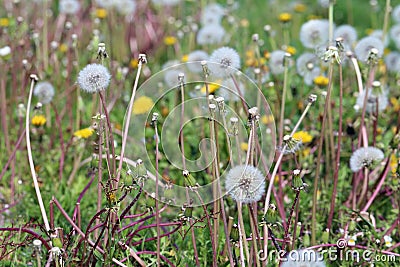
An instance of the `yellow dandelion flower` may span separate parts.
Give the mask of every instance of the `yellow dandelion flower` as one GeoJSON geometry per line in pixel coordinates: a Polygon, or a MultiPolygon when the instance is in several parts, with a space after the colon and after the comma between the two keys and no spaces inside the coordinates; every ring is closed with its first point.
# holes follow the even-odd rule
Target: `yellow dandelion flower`
{"type": "Polygon", "coordinates": [[[261,122],[264,124],[269,124],[274,122],[274,119],[273,115],[267,115],[269,116],[263,115],[261,118],[261,122]]]}
{"type": "Polygon", "coordinates": [[[306,9],[306,5],[305,5],[301,3],[297,3],[294,7],[294,11],[299,13],[303,13],[306,9]]]}
{"type": "Polygon", "coordinates": [[[329,79],[327,77],[321,76],[316,76],[318,77],[314,78],[314,84],[316,84],[318,86],[323,87],[328,85],[329,79]]]}
{"type": "Polygon", "coordinates": [[[115,129],[120,130],[122,130],[122,125],[119,123],[115,123],[114,125],[115,129]]]}
{"type": "Polygon", "coordinates": [[[10,23],[8,18],[0,18],[0,27],[8,27],[10,23]]]}
{"type": "Polygon", "coordinates": [[[318,15],[314,15],[312,14],[307,17],[308,20],[312,20],[321,19],[322,17],[318,15]]]}
{"type": "Polygon", "coordinates": [[[247,19],[243,19],[240,21],[240,25],[245,28],[249,27],[249,21],[247,19]]]}
{"type": "Polygon", "coordinates": [[[289,46],[286,48],[286,52],[287,52],[292,55],[295,55],[297,51],[295,47],[291,46],[289,46]]]}
{"type": "Polygon", "coordinates": [[[248,150],[248,143],[244,142],[243,141],[240,145],[241,150],[246,151],[248,150]]]}
{"type": "Polygon", "coordinates": [[[285,23],[289,22],[290,20],[291,22],[292,16],[290,13],[285,13],[287,12],[279,14],[278,18],[280,22],[285,23]]]}
{"type": "Polygon", "coordinates": [[[310,154],[311,149],[309,148],[305,148],[307,149],[303,149],[301,152],[303,157],[308,157],[310,154]]]}
{"type": "Polygon", "coordinates": [[[298,131],[293,134],[293,138],[299,140],[303,141],[301,142],[303,143],[307,143],[311,142],[313,138],[308,132],[304,131],[298,131]]]}
{"type": "Polygon", "coordinates": [[[393,174],[396,173],[398,166],[398,159],[396,155],[392,154],[390,160],[390,165],[391,171],[393,174]]]}
{"type": "Polygon", "coordinates": [[[176,44],[177,40],[177,38],[173,36],[166,36],[164,39],[164,44],[168,46],[172,46],[172,45],[176,44]]]}
{"type": "Polygon", "coordinates": [[[31,123],[35,126],[42,126],[46,123],[46,119],[45,116],[41,115],[36,115],[32,117],[31,123]]]}
{"type": "Polygon", "coordinates": [[[399,110],[400,112],[400,103],[399,99],[398,99],[395,97],[391,97],[390,100],[390,102],[393,107],[394,111],[398,112],[399,110]]]}
{"type": "MultiPolygon", "coordinates": [[[[216,90],[220,88],[220,84],[221,82],[222,81],[218,80],[214,83],[208,83],[208,89],[210,94],[215,92],[216,90]]],[[[206,85],[203,85],[202,89],[201,87],[201,92],[204,94],[206,94],[206,85]]]]}
{"type": "Polygon", "coordinates": [[[371,35],[374,31],[374,29],[369,28],[365,30],[365,32],[367,35],[371,35]]]}
{"type": "Polygon", "coordinates": [[[82,139],[86,139],[91,136],[94,132],[95,131],[91,128],[85,128],[74,132],[74,134],[73,135],[77,137],[82,139]]]}
{"type": "Polygon", "coordinates": [[[161,109],[161,114],[164,118],[165,117],[169,114],[169,108],[165,106],[164,105],[161,109]]]}
{"type": "Polygon", "coordinates": [[[153,100],[149,97],[145,96],[142,96],[140,97],[134,101],[132,111],[132,113],[136,115],[141,114],[143,114],[149,111],[154,105],[154,104],[153,100]]]}
{"type": "Polygon", "coordinates": [[[107,17],[107,10],[103,8],[100,8],[96,9],[95,13],[97,18],[103,19],[107,17]]]}
{"type": "Polygon", "coordinates": [[[183,55],[181,61],[183,62],[187,62],[188,60],[188,54],[184,54],[186,55],[183,55]]]}
{"type": "Polygon", "coordinates": [[[131,68],[135,69],[136,67],[137,69],[138,63],[138,59],[131,59],[129,64],[131,68]]]}
{"type": "Polygon", "coordinates": [[[60,52],[64,53],[67,52],[68,48],[67,44],[63,43],[61,44],[60,44],[59,48],[58,48],[60,52]]]}
{"type": "Polygon", "coordinates": [[[245,62],[245,65],[248,66],[252,66],[256,65],[257,60],[254,58],[247,58],[245,62]]]}
{"type": "Polygon", "coordinates": [[[269,59],[270,58],[270,54],[267,50],[265,51],[264,51],[263,55],[265,59],[269,59]]]}
{"type": "Polygon", "coordinates": [[[255,57],[255,53],[254,50],[248,50],[245,52],[245,56],[247,57],[251,57],[251,58],[255,57]]]}

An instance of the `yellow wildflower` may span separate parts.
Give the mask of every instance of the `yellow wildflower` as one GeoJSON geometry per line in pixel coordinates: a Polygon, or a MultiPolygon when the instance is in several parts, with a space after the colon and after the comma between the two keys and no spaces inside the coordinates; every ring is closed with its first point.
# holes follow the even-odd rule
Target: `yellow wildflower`
{"type": "Polygon", "coordinates": [[[64,53],[68,51],[68,47],[67,44],[63,43],[61,44],[60,44],[59,48],[58,48],[60,52],[64,53]]]}
{"type": "Polygon", "coordinates": [[[177,41],[177,38],[173,36],[166,36],[164,39],[164,44],[168,46],[174,45],[177,41]]]}
{"type": "Polygon", "coordinates": [[[291,22],[292,16],[292,15],[288,13],[284,12],[286,13],[283,13],[279,14],[278,18],[280,22],[285,23],[289,22],[290,20],[291,22]]]}
{"type": "Polygon", "coordinates": [[[241,150],[246,151],[248,150],[248,143],[244,142],[243,141],[240,145],[241,150]]]}
{"type": "MultiPolygon", "coordinates": [[[[218,80],[214,83],[208,83],[208,87],[209,93],[213,93],[218,89],[219,89],[221,81],[219,80],[218,80]]],[[[201,92],[204,94],[206,94],[206,85],[205,85],[201,88],[201,92]]]]}
{"type": "Polygon", "coordinates": [[[390,160],[390,165],[391,171],[394,175],[396,173],[398,166],[398,157],[397,159],[396,155],[392,154],[390,160]]]}
{"type": "Polygon", "coordinates": [[[264,51],[263,55],[265,59],[269,59],[270,58],[270,54],[267,50],[265,51],[264,51]]]}
{"type": "Polygon", "coordinates": [[[94,131],[92,128],[85,128],[74,132],[74,134],[73,135],[77,137],[82,139],[86,139],[92,135],[94,131]]]}
{"type": "Polygon", "coordinates": [[[273,123],[274,122],[274,118],[273,115],[267,115],[269,116],[264,115],[261,117],[261,121],[264,125],[265,124],[273,123]]]}
{"type": "Polygon", "coordinates": [[[329,79],[326,77],[322,76],[318,76],[314,78],[314,84],[316,84],[318,86],[323,87],[328,85],[329,79]]]}
{"type": "Polygon", "coordinates": [[[0,18],[0,27],[8,27],[9,25],[9,19],[7,18],[0,18]]]}
{"type": "Polygon", "coordinates": [[[134,101],[132,111],[132,113],[137,115],[139,114],[143,114],[149,111],[154,105],[154,104],[153,100],[149,97],[145,96],[142,96],[140,97],[134,101]]]}
{"type": "Polygon", "coordinates": [[[46,120],[45,116],[41,115],[37,115],[33,116],[33,117],[31,121],[32,124],[39,127],[39,126],[43,126],[46,122],[46,120]]]}
{"type": "Polygon", "coordinates": [[[310,154],[311,149],[310,148],[306,148],[301,151],[303,157],[308,157],[310,154]]]}
{"type": "Polygon", "coordinates": [[[97,18],[103,19],[107,17],[107,10],[103,8],[100,8],[96,9],[95,13],[97,18]]]}
{"type": "Polygon", "coordinates": [[[308,20],[312,20],[321,19],[322,17],[318,15],[314,15],[312,14],[307,17],[308,20]]]}
{"type": "Polygon", "coordinates": [[[184,54],[186,55],[183,55],[181,61],[183,62],[187,62],[188,60],[188,54],[184,54]]]}
{"type": "Polygon", "coordinates": [[[298,131],[293,134],[293,138],[296,139],[303,141],[301,142],[303,143],[307,143],[311,142],[313,137],[307,132],[305,131],[298,131]]]}
{"type": "Polygon", "coordinates": [[[240,22],[240,24],[242,27],[247,28],[249,25],[249,21],[246,19],[242,19],[240,22]]]}
{"type": "Polygon", "coordinates": [[[400,103],[399,99],[398,99],[395,97],[391,97],[390,100],[390,102],[393,107],[394,111],[398,112],[399,110],[400,112],[400,103]]]}
{"type": "Polygon", "coordinates": [[[287,46],[286,51],[287,52],[292,55],[292,56],[296,54],[296,50],[297,51],[295,47],[291,46],[287,46]]]}
{"type": "Polygon", "coordinates": [[[131,68],[135,69],[138,65],[138,59],[131,59],[129,64],[131,68]]]}
{"type": "Polygon", "coordinates": [[[306,5],[305,5],[301,3],[297,3],[294,7],[294,11],[300,13],[304,12],[306,9],[306,5]]]}

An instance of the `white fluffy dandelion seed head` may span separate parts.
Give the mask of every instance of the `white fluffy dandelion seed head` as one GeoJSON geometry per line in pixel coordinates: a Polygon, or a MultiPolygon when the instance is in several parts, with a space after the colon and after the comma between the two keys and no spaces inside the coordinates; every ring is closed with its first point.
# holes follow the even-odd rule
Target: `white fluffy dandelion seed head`
{"type": "Polygon", "coordinates": [[[136,2],[133,0],[114,0],[114,5],[117,10],[120,14],[127,15],[134,13],[136,9],[136,2]]]}
{"type": "Polygon", "coordinates": [[[78,75],[77,81],[81,89],[86,92],[91,93],[95,93],[104,90],[108,87],[110,82],[111,76],[107,68],[102,65],[93,63],[95,64],[90,64],[80,71],[78,75]]]}
{"type": "Polygon", "coordinates": [[[269,64],[270,70],[272,74],[277,75],[282,74],[284,71],[284,59],[286,52],[281,50],[276,50],[271,53],[270,58],[269,64]]]}
{"type": "Polygon", "coordinates": [[[396,23],[400,23],[400,5],[397,5],[392,11],[392,18],[396,23]]]}
{"type": "MultiPolygon", "coordinates": [[[[380,40],[382,40],[383,35],[383,31],[381,30],[373,30],[369,35],[369,36],[374,37],[375,37],[380,40]]],[[[387,47],[389,44],[389,40],[388,35],[385,35],[384,42],[383,40],[384,47],[387,47]]]]}
{"type": "Polygon", "coordinates": [[[240,165],[231,169],[228,173],[226,177],[226,182],[225,186],[226,190],[234,200],[243,203],[251,203],[260,200],[265,191],[265,181],[264,176],[259,169],[252,166],[246,165],[240,165]]]}
{"type": "Polygon", "coordinates": [[[174,6],[180,3],[182,1],[180,0],[152,0],[152,3],[156,5],[170,6],[174,6]]]}
{"type": "Polygon", "coordinates": [[[312,85],[313,83],[314,78],[320,75],[321,71],[319,67],[320,60],[319,59],[315,54],[306,52],[299,56],[296,62],[296,65],[297,73],[304,78],[304,82],[308,85],[312,85]]]}
{"type": "Polygon", "coordinates": [[[38,97],[39,102],[43,104],[47,104],[51,102],[54,96],[55,92],[53,85],[49,82],[45,81],[41,82],[40,82],[35,85],[33,93],[36,97],[38,97]]]}
{"type": "Polygon", "coordinates": [[[209,57],[208,53],[202,50],[195,50],[188,54],[188,62],[197,62],[197,64],[188,64],[187,66],[189,70],[195,73],[201,73],[203,70],[201,63],[201,61],[207,61],[209,57]]]}
{"type": "Polygon", "coordinates": [[[221,20],[225,13],[225,9],[219,4],[215,3],[211,3],[206,6],[203,10],[201,16],[201,23],[203,26],[212,25],[218,25],[220,24],[221,20]]]}
{"type": "Polygon", "coordinates": [[[357,58],[361,61],[365,63],[368,61],[368,58],[372,49],[377,49],[378,53],[377,55],[379,58],[382,57],[384,50],[384,45],[382,41],[375,37],[369,36],[363,38],[359,41],[355,47],[354,51],[357,58]]]}
{"type": "Polygon", "coordinates": [[[243,83],[239,81],[237,84],[238,86],[238,90],[232,79],[228,78],[221,82],[221,86],[218,90],[217,93],[218,96],[223,97],[225,101],[233,102],[237,102],[240,100],[240,96],[244,97],[245,95],[245,87],[243,83]]]}
{"type": "Polygon", "coordinates": [[[203,27],[198,31],[196,39],[198,44],[200,45],[217,44],[222,43],[225,37],[226,33],[225,29],[220,25],[216,24],[211,24],[213,25],[208,25],[203,27]]]}
{"type": "Polygon", "coordinates": [[[313,250],[305,249],[301,249],[303,250],[295,250],[288,252],[287,256],[283,263],[280,267],[325,267],[326,265],[323,259],[323,256],[317,252],[313,250]]]}
{"type": "Polygon", "coordinates": [[[60,13],[69,14],[75,14],[79,11],[80,7],[80,5],[79,1],[75,0],[61,0],[59,3],[59,11],[60,13]]]}
{"type": "MultiPolygon", "coordinates": [[[[376,112],[377,104],[378,106],[378,111],[380,112],[384,111],[387,107],[389,103],[388,96],[386,92],[384,91],[375,93],[370,90],[368,90],[368,96],[366,106],[366,112],[370,113],[374,113],[376,112]]],[[[367,90],[363,90],[358,96],[356,101],[356,105],[357,105],[360,111],[361,111],[364,104],[365,92],[367,90]]]]}
{"type": "Polygon", "coordinates": [[[391,53],[387,54],[384,60],[388,71],[395,73],[400,72],[400,53],[398,52],[389,52],[391,53]]]}
{"type": "Polygon", "coordinates": [[[390,33],[391,40],[392,39],[395,43],[397,48],[399,49],[400,47],[400,24],[395,24],[397,25],[392,26],[389,33],[390,33]]]}
{"type": "Polygon", "coordinates": [[[209,59],[210,62],[218,63],[219,65],[214,64],[210,64],[210,69],[213,74],[217,77],[225,77],[234,72],[235,72],[235,69],[239,69],[240,67],[240,57],[236,50],[232,48],[228,47],[222,47],[215,50],[214,51],[211,55],[209,59]]]}
{"type": "Polygon", "coordinates": [[[101,7],[104,8],[108,9],[113,7],[114,5],[114,0],[95,0],[96,4],[101,7]]]}
{"type": "Polygon", "coordinates": [[[383,160],[384,156],[383,152],[379,149],[374,147],[362,147],[353,152],[353,153],[350,159],[350,167],[353,172],[357,172],[361,170],[364,167],[368,168],[372,165],[379,162],[383,160]]]}
{"type": "Polygon", "coordinates": [[[314,48],[325,45],[327,44],[329,37],[329,22],[326,20],[310,20],[302,25],[300,31],[300,40],[305,48],[314,48]]]}
{"type": "Polygon", "coordinates": [[[334,32],[334,39],[336,39],[341,37],[343,40],[343,44],[344,48],[346,51],[351,50],[352,46],[357,40],[357,32],[355,28],[353,26],[349,25],[342,25],[338,27],[337,27],[334,32]]]}

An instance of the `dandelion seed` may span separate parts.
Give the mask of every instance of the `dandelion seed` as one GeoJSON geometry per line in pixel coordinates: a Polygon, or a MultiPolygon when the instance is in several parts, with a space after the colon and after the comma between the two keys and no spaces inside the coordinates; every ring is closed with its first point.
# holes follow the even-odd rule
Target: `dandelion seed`
{"type": "Polygon", "coordinates": [[[42,104],[47,104],[51,102],[54,96],[55,92],[54,93],[54,88],[52,84],[46,81],[36,83],[33,93],[38,99],[42,104]]]}
{"type": "Polygon", "coordinates": [[[328,41],[329,37],[328,35],[329,33],[329,22],[326,20],[310,20],[302,25],[300,31],[300,40],[305,48],[315,48],[326,45],[328,41]]]}
{"type": "Polygon", "coordinates": [[[318,57],[314,54],[310,53],[304,53],[297,58],[296,65],[297,73],[304,78],[304,82],[308,85],[312,85],[313,84],[313,80],[320,75],[321,71],[319,67],[319,61],[318,57]]]}
{"type": "Polygon", "coordinates": [[[282,267],[324,267],[326,266],[323,259],[323,256],[321,255],[317,252],[313,250],[305,249],[301,249],[303,250],[296,250],[288,252],[287,255],[286,262],[285,260],[281,266],[282,267]]]}
{"type": "Polygon", "coordinates": [[[32,125],[39,127],[44,125],[46,122],[46,118],[42,115],[35,115],[31,120],[32,125]]]}
{"type": "Polygon", "coordinates": [[[226,34],[226,32],[224,28],[220,25],[216,24],[211,24],[213,25],[208,25],[203,27],[198,31],[196,39],[198,44],[201,45],[218,44],[222,42],[226,34]]]}
{"type": "Polygon", "coordinates": [[[80,7],[80,3],[76,0],[61,0],[59,3],[59,12],[62,13],[67,14],[71,14],[71,15],[75,14],[79,11],[80,7]]]}
{"type": "Polygon", "coordinates": [[[111,76],[107,68],[99,64],[89,64],[83,69],[79,72],[77,81],[82,90],[88,93],[95,93],[104,90],[108,87],[110,82],[111,76]]]}
{"type": "Polygon", "coordinates": [[[132,113],[136,115],[143,114],[144,114],[151,110],[154,105],[154,104],[153,100],[149,97],[145,96],[141,96],[135,100],[133,104],[132,111],[132,113]]]}
{"type": "Polygon", "coordinates": [[[252,166],[246,165],[240,165],[235,167],[229,171],[226,177],[226,182],[225,186],[226,190],[233,199],[239,202],[244,203],[251,203],[260,200],[265,191],[265,179],[263,175],[260,170],[252,166]]]}
{"type": "Polygon", "coordinates": [[[383,160],[384,156],[383,152],[379,149],[374,147],[362,147],[353,152],[353,153],[350,159],[350,167],[353,172],[357,172],[361,170],[363,168],[369,168],[373,165],[383,160]]]}
{"type": "Polygon", "coordinates": [[[231,74],[240,68],[240,57],[237,51],[232,48],[228,47],[221,47],[221,48],[214,50],[209,59],[210,62],[218,63],[220,65],[210,64],[209,68],[216,77],[225,77],[231,74]]]}
{"type": "Polygon", "coordinates": [[[375,37],[367,36],[369,37],[365,37],[359,41],[355,47],[354,51],[356,56],[361,62],[366,63],[369,59],[372,49],[376,49],[377,51],[377,56],[378,58],[382,57],[384,49],[384,45],[382,41],[379,39],[375,37]]]}

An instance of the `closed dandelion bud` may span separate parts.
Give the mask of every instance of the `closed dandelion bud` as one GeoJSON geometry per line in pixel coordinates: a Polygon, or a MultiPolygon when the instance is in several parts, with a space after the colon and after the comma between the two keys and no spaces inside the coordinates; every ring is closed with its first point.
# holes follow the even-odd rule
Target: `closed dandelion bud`
{"type": "Polygon", "coordinates": [[[357,221],[351,220],[349,224],[348,232],[349,230],[349,232],[353,232],[356,228],[357,223],[355,222],[357,221]]]}
{"type": "Polygon", "coordinates": [[[276,206],[274,204],[270,204],[269,208],[268,209],[266,214],[265,221],[269,224],[275,224],[277,221],[277,215],[276,206]]]}
{"type": "Polygon", "coordinates": [[[292,189],[298,191],[302,189],[303,187],[303,182],[301,177],[300,176],[300,170],[297,169],[293,171],[292,185],[292,189]]]}
{"type": "Polygon", "coordinates": [[[185,186],[190,187],[195,187],[197,184],[195,178],[191,175],[189,171],[185,170],[184,169],[183,174],[185,181],[185,186]]]}
{"type": "Polygon", "coordinates": [[[328,243],[329,239],[329,229],[326,229],[322,234],[322,235],[321,239],[323,243],[328,243]]]}
{"type": "Polygon", "coordinates": [[[63,246],[60,238],[56,237],[54,238],[52,238],[52,243],[53,247],[55,247],[62,248],[63,246]]]}
{"type": "Polygon", "coordinates": [[[306,232],[303,237],[303,245],[306,247],[310,246],[310,236],[308,232],[306,232]]]}
{"type": "Polygon", "coordinates": [[[230,241],[235,243],[239,241],[239,231],[238,226],[237,224],[233,224],[230,234],[230,241]]]}
{"type": "Polygon", "coordinates": [[[137,162],[137,164],[135,168],[134,176],[138,178],[146,178],[148,177],[146,168],[145,167],[142,160],[140,159],[138,159],[137,162]]]}

